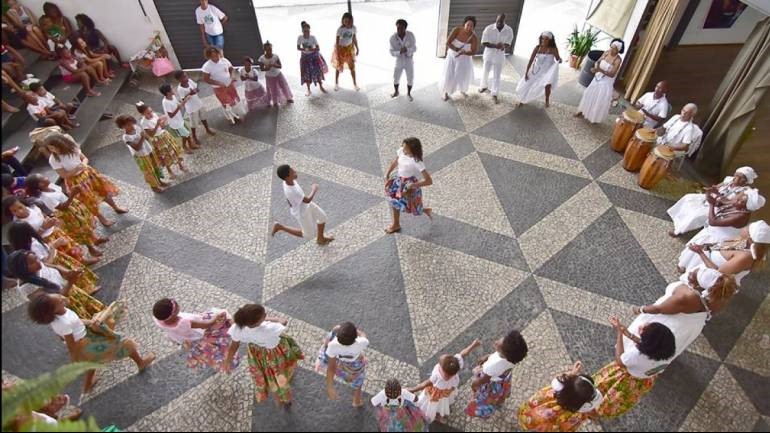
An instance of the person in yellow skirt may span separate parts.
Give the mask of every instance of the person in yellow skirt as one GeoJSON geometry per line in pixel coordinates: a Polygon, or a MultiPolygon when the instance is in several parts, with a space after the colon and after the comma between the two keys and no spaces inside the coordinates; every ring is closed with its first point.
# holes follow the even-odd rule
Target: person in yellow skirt
{"type": "Polygon", "coordinates": [[[99,258],[103,254],[96,246],[106,243],[109,239],[96,235],[96,219],[89,209],[77,198],[81,190],[79,186],[72,187],[68,195],[64,193],[61,187],[51,182],[44,174],[32,174],[26,178],[26,190],[29,197],[37,199],[37,203],[42,203],[52,212],[54,216],[62,221],[62,230],[66,233],[76,242],[87,247],[90,254],[99,258]]]}
{"type": "Polygon", "coordinates": [[[342,15],[341,25],[338,29],[336,35],[335,44],[332,56],[332,65],[335,69],[335,91],[339,90],[339,75],[344,69],[346,64],[350,71],[356,92],[360,89],[356,82],[355,60],[359,53],[358,42],[356,34],[357,30],[353,23],[353,15],[347,12],[342,15]]]}
{"type": "Polygon", "coordinates": [[[119,116],[115,119],[115,123],[123,132],[122,139],[127,146],[146,182],[154,192],[159,193],[164,191],[168,184],[162,180],[163,174],[162,165],[159,160],[157,153],[150,144],[151,136],[145,131],[137,125],[137,121],[134,117],[124,114],[119,116]]]}
{"type": "Polygon", "coordinates": [[[114,222],[107,219],[99,209],[99,205],[105,201],[117,214],[127,213],[128,209],[118,206],[115,202],[113,197],[119,195],[119,189],[103,175],[89,165],[89,160],[82,153],[79,145],[66,135],[55,133],[48,136],[43,142],[45,147],[50,153],[49,164],[64,180],[66,190],[70,192],[75,186],[80,186],[78,198],[99,220],[104,226],[111,226],[114,222]]]}
{"type": "Polygon", "coordinates": [[[151,139],[152,147],[159,161],[166,169],[171,179],[176,179],[176,174],[172,171],[172,167],[175,163],[181,171],[187,172],[183,157],[184,151],[180,142],[166,128],[168,124],[168,118],[165,116],[159,116],[154,112],[152,108],[140,101],[136,106],[138,111],[141,115],[139,125],[151,139]]]}

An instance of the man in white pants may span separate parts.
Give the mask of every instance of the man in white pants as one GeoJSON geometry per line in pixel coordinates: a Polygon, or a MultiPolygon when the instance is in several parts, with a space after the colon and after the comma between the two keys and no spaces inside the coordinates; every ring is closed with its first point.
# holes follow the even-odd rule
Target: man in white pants
{"type": "Polygon", "coordinates": [[[399,84],[403,70],[406,71],[407,81],[407,94],[409,101],[413,101],[411,94],[413,84],[414,70],[413,55],[416,50],[416,41],[413,33],[406,30],[408,24],[403,18],[396,21],[397,32],[390,37],[390,53],[396,58],[396,62],[394,72],[394,93],[390,96],[394,98],[399,96],[399,84]]]}
{"type": "Polygon", "coordinates": [[[307,239],[312,239],[315,231],[316,242],[320,245],[324,245],[334,240],[334,237],[328,237],[324,235],[325,224],[327,218],[325,213],[313,200],[318,190],[318,185],[314,184],[311,187],[311,194],[305,197],[304,192],[296,180],[298,176],[296,171],[288,165],[282,165],[277,168],[277,174],[279,178],[283,180],[283,188],[285,196],[290,207],[290,212],[300,224],[300,228],[286,226],[277,222],[274,223],[271,235],[275,235],[278,231],[283,231],[297,237],[301,237],[307,239]]]}
{"type": "Polygon", "coordinates": [[[501,14],[497,17],[496,22],[486,27],[482,35],[482,43],[485,47],[483,55],[484,68],[479,92],[483,93],[490,90],[496,104],[499,102],[497,97],[499,90],[502,70],[505,60],[505,51],[510,48],[513,40],[513,32],[511,27],[505,24],[505,14],[501,14]],[[491,69],[493,73],[491,86],[488,86],[488,77],[491,69]]]}

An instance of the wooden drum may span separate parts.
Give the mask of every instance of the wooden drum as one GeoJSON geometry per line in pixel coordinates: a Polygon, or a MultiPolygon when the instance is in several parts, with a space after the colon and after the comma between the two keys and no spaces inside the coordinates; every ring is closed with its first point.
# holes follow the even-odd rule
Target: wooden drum
{"type": "Polygon", "coordinates": [[[624,152],[627,146],[629,141],[633,136],[635,131],[641,127],[645,118],[642,112],[629,107],[628,109],[623,112],[621,116],[617,118],[610,144],[610,147],[617,152],[624,152]]]}
{"type": "Polygon", "coordinates": [[[667,173],[675,157],[673,150],[668,146],[663,145],[655,148],[647,157],[644,162],[639,175],[638,185],[645,189],[652,189],[667,173]]]}
{"type": "Polygon", "coordinates": [[[647,156],[651,151],[656,141],[656,135],[655,130],[648,128],[641,128],[635,131],[634,137],[629,142],[624,154],[623,166],[627,171],[634,172],[638,172],[641,168],[647,156]]]}

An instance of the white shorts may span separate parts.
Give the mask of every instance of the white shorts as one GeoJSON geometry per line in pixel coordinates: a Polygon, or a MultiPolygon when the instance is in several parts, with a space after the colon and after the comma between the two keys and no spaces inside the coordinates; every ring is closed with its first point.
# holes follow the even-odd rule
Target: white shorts
{"type": "Polygon", "coordinates": [[[200,126],[202,121],[206,120],[205,114],[202,108],[196,111],[188,113],[190,127],[193,128],[200,126]]]}
{"type": "Polygon", "coordinates": [[[304,239],[312,239],[316,236],[317,226],[319,224],[325,224],[327,219],[325,212],[315,203],[311,202],[300,216],[296,218],[300,225],[304,239]]]}

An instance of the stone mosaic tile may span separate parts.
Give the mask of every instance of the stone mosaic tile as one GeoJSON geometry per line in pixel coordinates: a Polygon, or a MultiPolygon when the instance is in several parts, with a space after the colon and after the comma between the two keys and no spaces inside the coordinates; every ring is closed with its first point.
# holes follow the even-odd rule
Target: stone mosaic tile
{"type": "Polygon", "coordinates": [[[770,432],[770,417],[761,417],[757,422],[751,431],[756,432],[770,432]]]}
{"type": "Polygon", "coordinates": [[[423,198],[425,207],[435,206],[435,212],[496,233],[511,237],[515,236],[514,232],[488,178],[478,154],[474,152],[433,175],[434,184],[424,189],[423,198]]]}
{"type": "Polygon", "coordinates": [[[672,199],[672,197],[668,197],[661,192],[656,190],[656,188],[649,190],[642,188],[637,184],[638,180],[639,174],[626,171],[623,167],[622,161],[598,178],[599,181],[628,189],[633,191],[666,199],[672,199]]]}
{"type": "MultiPolygon", "coordinates": [[[[2,295],[2,313],[4,314],[9,311],[19,307],[26,304],[27,298],[20,293],[16,286],[15,286],[8,289],[5,289],[2,295]]],[[[23,286],[27,286],[25,283],[23,286]]]]}
{"type": "Polygon", "coordinates": [[[623,154],[613,151],[609,146],[610,139],[606,138],[603,144],[597,147],[596,150],[582,160],[583,165],[587,168],[593,178],[598,178],[624,158],[623,154]]]}
{"type": "Polygon", "coordinates": [[[270,201],[270,180],[273,173],[268,169],[264,169],[259,172],[240,179],[226,186],[207,193],[158,215],[150,219],[153,223],[215,246],[233,254],[262,263],[266,253],[269,224],[268,214],[264,211],[270,201]],[[237,208],[239,213],[228,212],[237,208]],[[243,218],[243,214],[250,216],[243,218]]]}
{"type": "Polygon", "coordinates": [[[411,320],[418,361],[421,362],[434,354],[507,294],[518,286],[526,278],[527,273],[411,238],[399,235],[397,239],[399,253],[411,320]],[[441,292],[430,290],[437,283],[449,289],[441,292]],[[437,274],[446,278],[438,282],[434,279],[437,274]],[[478,306],[472,310],[464,307],[472,304],[478,306]],[[444,319],[451,316],[453,320],[448,322],[444,319]]]}
{"type": "MultiPolygon", "coordinates": [[[[239,135],[246,138],[273,145],[276,144],[279,114],[284,108],[282,107],[272,107],[250,112],[234,125],[230,125],[224,116],[224,111],[213,95],[211,98],[204,98],[204,107],[208,107],[210,100],[213,106],[206,113],[207,119],[211,127],[221,130],[225,130],[233,134],[239,135]]],[[[203,142],[207,142],[211,137],[206,136],[203,142]]]]}
{"type": "Polygon", "coordinates": [[[144,223],[138,223],[118,232],[110,235],[108,242],[102,246],[103,255],[100,262],[93,266],[94,269],[98,269],[107,265],[118,259],[131,253],[135,247],[144,223]]]}
{"type": "Polygon", "coordinates": [[[465,129],[462,119],[456,107],[457,101],[442,101],[443,96],[436,85],[431,85],[415,90],[413,89],[412,94],[415,100],[411,102],[403,97],[394,99],[381,105],[377,105],[377,110],[423,122],[464,131],[465,129]]]}
{"type": "MultiPolygon", "coordinates": [[[[767,340],[767,336],[770,331],[770,295],[765,298],[760,306],[752,321],[747,325],[742,334],[727,357],[726,362],[746,369],[766,377],[770,377],[770,349],[762,347],[759,343],[763,338],[767,340]]],[[[735,296],[741,296],[740,292],[735,296]]]]}
{"type": "Polygon", "coordinates": [[[294,103],[289,106],[279,107],[278,123],[276,134],[276,144],[281,144],[292,139],[299,137],[363,111],[363,107],[327,98],[308,99],[304,98],[297,98],[294,103]],[[328,113],[334,113],[334,116],[329,116],[328,113]]]}
{"type": "Polygon", "coordinates": [[[500,92],[498,96],[499,103],[495,104],[492,98],[487,94],[481,94],[476,92],[469,94],[468,98],[455,101],[454,103],[465,127],[465,131],[473,131],[502,116],[511,112],[519,101],[514,94],[506,92],[500,92]]]}
{"type": "Polygon", "coordinates": [[[431,155],[431,173],[435,173],[440,171],[455,162],[475,151],[475,149],[469,135],[465,135],[442,147],[431,155]]]}
{"type": "Polygon", "coordinates": [[[586,179],[494,156],[487,154],[479,153],[482,163],[506,214],[515,234],[523,234],[554,210],[563,202],[585,187],[590,181],[586,179]]]}
{"type": "Polygon", "coordinates": [[[280,148],[275,151],[275,165],[286,163],[290,164],[293,168],[299,172],[331,180],[335,182],[370,194],[374,196],[384,196],[384,180],[382,175],[376,175],[351,168],[293,151],[280,148]]]}
{"type": "Polygon", "coordinates": [[[100,289],[94,296],[105,305],[107,305],[120,299],[120,290],[128,268],[132,258],[132,254],[128,254],[122,257],[96,269],[95,272],[99,279],[97,283],[100,289]]]}
{"type": "Polygon", "coordinates": [[[750,431],[758,420],[759,416],[753,405],[725,366],[718,369],[711,382],[703,393],[695,406],[680,427],[680,431],[750,431]]]}
{"type": "Polygon", "coordinates": [[[609,120],[599,124],[590,124],[574,117],[574,108],[554,101],[549,108],[545,110],[548,115],[556,127],[572,148],[580,161],[592,154],[596,149],[607,141],[607,137],[611,136],[614,123],[609,120]]]}
{"type": "MultiPolygon", "coordinates": [[[[2,368],[9,373],[22,378],[31,378],[43,373],[52,371],[70,361],[66,347],[60,338],[51,330],[50,326],[38,325],[30,320],[27,313],[26,301],[17,307],[9,310],[2,310],[2,368]],[[39,356],[44,350],[45,356],[39,356]]],[[[3,298],[7,297],[11,292],[5,292],[3,298]]],[[[82,383],[78,381],[78,386],[82,383]]]]}
{"type": "Polygon", "coordinates": [[[139,188],[118,179],[114,179],[107,175],[108,178],[119,188],[120,192],[114,201],[120,206],[129,208],[129,214],[120,216],[116,215],[114,211],[102,202],[100,209],[106,217],[117,221],[116,225],[120,224],[122,219],[129,218],[137,218],[142,219],[146,218],[154,198],[154,193],[149,188],[145,189],[139,188]]]}
{"type": "Polygon", "coordinates": [[[595,183],[591,183],[518,237],[519,244],[531,268],[537,269],[578,235],[584,229],[611,207],[611,203],[595,183]]]}
{"type": "Polygon", "coordinates": [[[750,371],[728,364],[724,364],[728,369],[733,377],[740,385],[746,395],[751,401],[756,409],[766,418],[770,415],[770,377],[764,375],[760,375],[750,371]]]}
{"type": "MultiPolygon", "coordinates": [[[[625,209],[648,215],[664,221],[671,219],[666,212],[675,202],[648,194],[632,191],[625,188],[598,181],[596,182],[602,189],[610,200],[616,207],[625,209]]],[[[674,228],[672,223],[669,228],[674,228]]]]}
{"type": "Polygon", "coordinates": [[[662,276],[667,281],[675,281],[680,277],[675,268],[680,252],[684,247],[684,242],[678,239],[671,238],[667,233],[670,227],[670,222],[666,221],[640,213],[623,209],[617,208],[619,214],[662,276]]]}

